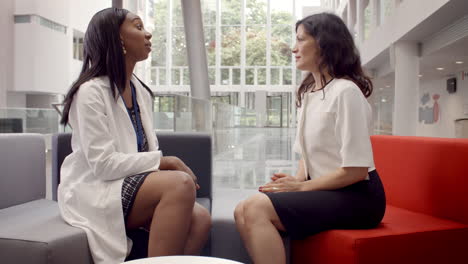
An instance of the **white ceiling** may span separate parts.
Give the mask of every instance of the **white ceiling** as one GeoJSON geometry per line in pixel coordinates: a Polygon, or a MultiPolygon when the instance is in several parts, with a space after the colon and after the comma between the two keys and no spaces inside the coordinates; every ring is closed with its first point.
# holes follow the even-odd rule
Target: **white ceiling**
{"type": "MultiPolygon", "coordinates": [[[[420,79],[424,81],[428,80],[446,78],[459,75],[462,70],[468,71],[468,36],[454,42],[428,55],[420,58],[420,79]],[[456,64],[455,61],[463,61],[463,64],[456,64]],[[443,67],[445,70],[437,70],[438,67],[443,67]]],[[[422,43],[433,35],[442,30],[447,26],[455,22],[468,14],[468,0],[451,0],[447,4],[430,16],[428,18],[405,35],[401,40],[414,41],[422,43]]],[[[373,80],[374,84],[374,91],[377,96],[389,96],[394,94],[394,74],[393,70],[387,70],[387,72],[380,77],[373,80]]],[[[370,61],[366,66],[369,69],[377,69],[383,65],[389,65],[390,56],[389,55],[389,49],[387,49],[370,61]]],[[[380,71],[379,75],[382,75],[380,71]]]]}
{"type": "Polygon", "coordinates": [[[456,75],[460,73],[460,71],[468,69],[468,37],[467,37],[455,42],[429,55],[422,57],[420,63],[420,72],[423,76],[422,79],[437,79],[444,78],[456,75]],[[464,64],[456,64],[455,61],[462,61],[464,64]],[[444,70],[437,70],[438,66],[444,68],[444,70]]]}

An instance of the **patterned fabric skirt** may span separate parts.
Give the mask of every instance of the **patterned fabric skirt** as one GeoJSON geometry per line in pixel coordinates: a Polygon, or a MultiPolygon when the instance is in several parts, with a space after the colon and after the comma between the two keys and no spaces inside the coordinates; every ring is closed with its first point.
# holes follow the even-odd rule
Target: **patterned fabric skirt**
{"type": "Polygon", "coordinates": [[[125,178],[122,187],[122,191],[121,195],[124,218],[125,223],[135,200],[138,191],[145,179],[151,172],[146,172],[144,173],[143,173],[131,176],[125,178]]]}

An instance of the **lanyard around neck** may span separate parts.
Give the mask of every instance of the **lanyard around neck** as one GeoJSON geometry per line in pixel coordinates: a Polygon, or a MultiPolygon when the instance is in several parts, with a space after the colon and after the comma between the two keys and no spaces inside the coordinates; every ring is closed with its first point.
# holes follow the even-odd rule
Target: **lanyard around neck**
{"type": "MultiPolygon", "coordinates": [[[[130,82],[130,84],[132,95],[132,101],[135,114],[135,124],[132,122],[135,132],[137,139],[138,151],[141,152],[143,148],[143,144],[144,138],[143,129],[140,114],[139,107],[137,102],[136,91],[134,86],[132,82],[130,82]]],[[[129,115],[129,116],[131,120],[131,112],[127,107],[127,111],[129,115]]]]}

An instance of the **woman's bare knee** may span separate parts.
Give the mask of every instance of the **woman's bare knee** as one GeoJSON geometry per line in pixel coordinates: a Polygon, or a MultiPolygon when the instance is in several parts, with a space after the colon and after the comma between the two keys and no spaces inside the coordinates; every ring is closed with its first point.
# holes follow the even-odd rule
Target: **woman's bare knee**
{"type": "Polygon", "coordinates": [[[256,194],[245,201],[244,207],[243,214],[244,223],[246,227],[250,227],[256,224],[260,223],[269,222],[275,226],[278,230],[285,231],[285,228],[280,219],[270,199],[264,194],[256,194]]]}
{"type": "Polygon", "coordinates": [[[184,172],[178,171],[172,171],[172,178],[170,179],[171,183],[171,188],[166,189],[165,192],[171,195],[176,195],[178,198],[183,199],[195,200],[196,187],[194,182],[190,175],[184,172]]]}
{"type": "Polygon", "coordinates": [[[236,223],[243,223],[244,211],[244,202],[246,201],[241,201],[236,207],[234,211],[234,216],[236,223]]]}
{"type": "Polygon", "coordinates": [[[212,222],[211,221],[211,216],[208,210],[202,206],[196,203],[195,204],[192,217],[192,222],[197,223],[198,227],[202,232],[206,232],[206,233],[210,230],[212,222]]]}
{"type": "Polygon", "coordinates": [[[242,213],[245,224],[247,225],[255,223],[261,221],[269,220],[269,198],[264,194],[256,194],[244,201],[243,207],[243,211],[242,213]]]}
{"type": "Polygon", "coordinates": [[[164,196],[168,194],[176,195],[175,202],[178,202],[186,200],[188,206],[190,203],[193,205],[195,193],[195,186],[189,175],[183,172],[175,171],[158,171],[149,174],[139,189],[135,198],[135,200],[127,219],[128,227],[133,228],[149,225],[151,222],[153,215],[155,209],[164,196]]]}

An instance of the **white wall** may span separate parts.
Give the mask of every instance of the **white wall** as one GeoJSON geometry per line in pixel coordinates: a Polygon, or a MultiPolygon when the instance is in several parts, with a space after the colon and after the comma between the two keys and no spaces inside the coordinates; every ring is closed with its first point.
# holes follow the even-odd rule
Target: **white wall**
{"type": "Polygon", "coordinates": [[[14,73],[14,79],[15,83],[13,91],[35,93],[35,92],[44,93],[62,93],[69,83],[69,70],[71,59],[70,47],[71,43],[67,35],[35,23],[25,23],[21,24],[15,24],[15,49],[14,54],[15,58],[14,73]]]}
{"type": "Polygon", "coordinates": [[[13,19],[14,5],[14,0],[2,0],[0,3],[0,34],[1,38],[0,59],[0,108],[7,106],[8,89],[13,86],[13,70],[14,58],[13,54],[14,44],[14,34],[13,27],[14,23],[13,19]]]}
{"type": "Polygon", "coordinates": [[[87,0],[83,1],[63,0],[16,0],[15,5],[15,14],[34,14],[58,23],[67,27],[67,35],[35,23],[14,24],[14,41],[15,45],[14,58],[15,62],[14,71],[14,87],[10,90],[18,92],[36,93],[63,94],[67,92],[71,84],[76,78],[81,68],[81,62],[73,60],[73,29],[85,32],[89,21],[96,12],[111,5],[111,0],[87,0]]]}
{"type": "MultiPolygon", "coordinates": [[[[73,42],[73,29],[77,30],[85,34],[89,22],[95,13],[105,8],[111,7],[112,3],[112,0],[82,0],[78,1],[70,0],[70,5],[69,30],[68,34],[70,39],[70,43],[74,43],[73,42]]],[[[78,60],[73,60],[73,46],[74,45],[70,44],[69,48],[70,56],[69,79],[69,83],[63,93],[66,93],[71,84],[76,80],[79,75],[82,66],[82,62],[78,60]]]]}
{"type": "Polygon", "coordinates": [[[111,7],[113,1],[109,0],[86,0],[76,1],[70,0],[70,16],[69,23],[70,27],[80,31],[84,33],[86,30],[89,22],[94,14],[101,10],[105,8],[111,7]]]}
{"type": "MultiPolygon", "coordinates": [[[[454,120],[460,118],[468,118],[468,113],[464,114],[464,105],[468,105],[468,79],[466,76],[462,81],[461,73],[457,73],[457,93],[449,94],[446,89],[446,79],[441,79],[426,81],[422,81],[420,84],[419,100],[420,100],[424,93],[427,93],[431,96],[436,93],[440,95],[440,99],[438,100],[440,109],[440,118],[437,123],[429,124],[418,122],[417,129],[417,135],[421,136],[440,137],[444,137],[455,138],[455,125],[454,120]]],[[[430,101],[425,105],[432,107],[435,101],[430,97],[430,101]]],[[[420,107],[422,104],[420,101],[418,103],[420,107]]]]}
{"type": "MultiPolygon", "coordinates": [[[[35,14],[46,18],[60,24],[64,25],[68,25],[68,19],[70,10],[69,7],[69,2],[73,2],[73,0],[15,0],[15,14],[35,14]]],[[[82,1],[74,1],[77,2],[84,2],[82,1]]]]}

